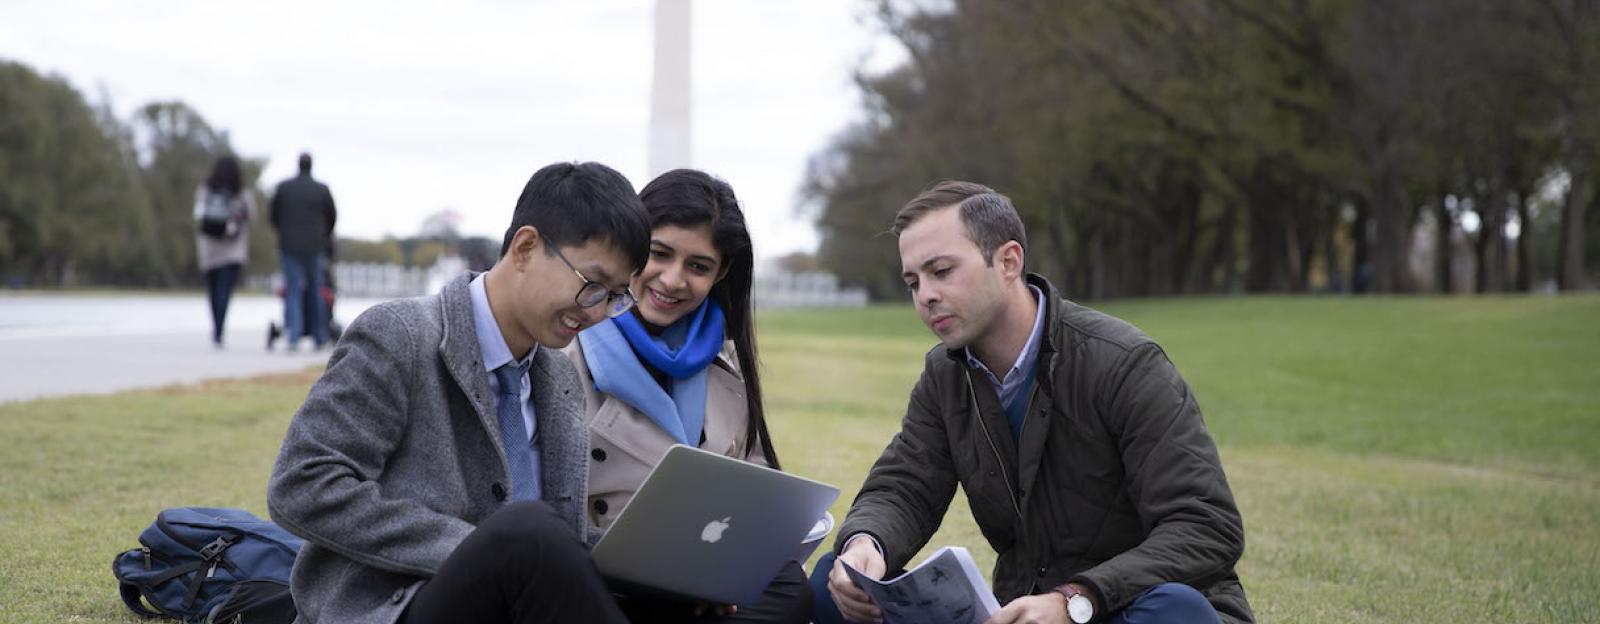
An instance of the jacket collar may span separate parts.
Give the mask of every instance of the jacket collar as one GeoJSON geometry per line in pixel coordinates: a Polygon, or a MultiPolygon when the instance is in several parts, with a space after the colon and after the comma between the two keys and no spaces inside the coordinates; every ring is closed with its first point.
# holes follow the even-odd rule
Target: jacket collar
{"type": "Polygon", "coordinates": [[[1053,362],[1053,358],[1046,356],[1061,351],[1060,341],[1062,333],[1061,324],[1057,322],[1061,313],[1061,296],[1050,281],[1036,273],[1029,273],[1026,278],[1028,283],[1040,289],[1044,296],[1043,304],[1045,308],[1045,327],[1040,346],[1040,362],[1053,362]]]}
{"type": "MultiPolygon", "coordinates": [[[[1030,411],[1061,414],[1057,409],[1055,380],[1058,366],[1063,362],[1060,340],[1063,335],[1060,322],[1061,298],[1049,281],[1037,274],[1028,274],[1029,283],[1039,288],[1044,295],[1045,332],[1041,339],[1036,367],[1036,380],[1033,401],[1030,405],[1030,411]]],[[[1018,473],[1020,487],[1031,493],[1042,462],[1049,428],[1069,425],[1058,417],[1039,418],[1035,416],[1029,423],[1035,430],[1020,440],[1018,473]]]]}
{"type": "MultiPolygon", "coordinates": [[[[992,389],[977,390],[979,384],[971,379],[975,371],[968,366],[964,349],[946,349],[946,355],[958,365],[977,394],[973,399],[979,406],[978,418],[989,431],[994,432],[995,442],[1001,461],[1017,468],[1017,481],[1014,485],[1020,498],[1019,509],[1028,507],[1031,498],[1027,493],[1032,491],[1044,454],[1044,444],[1051,426],[1066,426],[1066,423],[1052,423],[1058,418],[1028,418],[1018,441],[1010,439],[1006,417],[992,389]]],[[[1038,288],[1043,295],[1044,329],[1040,339],[1038,360],[1035,369],[1036,378],[1029,405],[1029,414],[1039,410],[1054,411],[1056,389],[1052,383],[1057,368],[1064,361],[1061,357],[1063,333],[1059,317],[1062,312],[1059,293],[1047,279],[1035,273],[1026,275],[1027,283],[1038,288]]]]}
{"type": "MultiPolygon", "coordinates": [[[[1045,375],[1054,368],[1055,360],[1054,355],[1061,350],[1060,345],[1061,333],[1060,324],[1056,322],[1060,313],[1060,295],[1052,284],[1044,277],[1036,273],[1026,273],[1025,278],[1027,284],[1038,288],[1043,295],[1041,303],[1044,308],[1044,331],[1040,338],[1038,362],[1043,364],[1037,367],[1040,375],[1045,375]]],[[[967,350],[964,348],[946,349],[945,355],[962,366],[967,367],[967,350]]]]}

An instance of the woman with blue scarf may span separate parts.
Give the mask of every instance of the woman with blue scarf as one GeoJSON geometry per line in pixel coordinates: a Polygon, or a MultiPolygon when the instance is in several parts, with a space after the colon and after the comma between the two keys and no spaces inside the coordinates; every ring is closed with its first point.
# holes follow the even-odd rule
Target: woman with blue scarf
{"type": "MultiPolygon", "coordinates": [[[[681,169],[665,173],[646,185],[639,196],[651,219],[651,243],[647,266],[631,280],[630,290],[639,300],[633,311],[585,330],[566,350],[587,389],[587,416],[592,447],[588,485],[591,544],[608,528],[671,445],[680,443],[775,468],[779,466],[766,425],[757,368],[752,302],[753,256],[750,237],[738,202],[729,184],[704,172],[681,169]]],[[[732,609],[673,603],[655,599],[622,599],[620,604],[633,622],[810,622],[812,593],[798,564],[790,562],[758,601],[732,609]]]]}

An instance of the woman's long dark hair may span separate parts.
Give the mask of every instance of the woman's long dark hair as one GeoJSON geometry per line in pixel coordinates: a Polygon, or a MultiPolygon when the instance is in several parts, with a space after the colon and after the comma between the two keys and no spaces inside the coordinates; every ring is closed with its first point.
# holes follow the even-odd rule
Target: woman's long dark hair
{"type": "Polygon", "coordinates": [[[716,298],[724,314],[727,333],[733,340],[739,368],[744,381],[749,423],[745,442],[746,454],[758,445],[773,468],[780,468],[765,419],[757,360],[756,338],[753,325],[753,249],[743,213],[731,187],[724,181],[698,170],[678,169],[664,173],[646,185],[639,196],[650,218],[652,229],[666,224],[688,228],[710,225],[714,247],[722,254],[726,275],[712,287],[709,295],[716,298]]]}
{"type": "Polygon", "coordinates": [[[239,195],[243,188],[243,178],[239,161],[234,155],[223,155],[216,160],[204,185],[211,191],[222,193],[230,197],[239,195]]]}

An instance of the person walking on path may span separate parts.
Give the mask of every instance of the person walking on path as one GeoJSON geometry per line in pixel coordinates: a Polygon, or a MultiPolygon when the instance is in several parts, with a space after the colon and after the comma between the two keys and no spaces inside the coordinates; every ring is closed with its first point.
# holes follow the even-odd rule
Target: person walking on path
{"type": "Polygon", "coordinates": [[[223,155],[216,160],[207,179],[197,188],[193,213],[196,221],[196,250],[199,267],[204,274],[213,324],[212,341],[217,348],[222,348],[226,314],[243,265],[247,260],[251,218],[257,210],[252,194],[244,191],[240,163],[234,155],[223,155]]]}
{"type": "Polygon", "coordinates": [[[301,336],[310,335],[319,350],[327,343],[329,334],[327,313],[316,299],[324,288],[324,272],[332,245],[332,234],[337,214],[329,187],[311,177],[312,159],[309,153],[301,153],[298,163],[299,174],[279,184],[271,201],[270,220],[278,235],[281,267],[283,272],[285,292],[284,303],[288,350],[294,351],[301,336]]]}

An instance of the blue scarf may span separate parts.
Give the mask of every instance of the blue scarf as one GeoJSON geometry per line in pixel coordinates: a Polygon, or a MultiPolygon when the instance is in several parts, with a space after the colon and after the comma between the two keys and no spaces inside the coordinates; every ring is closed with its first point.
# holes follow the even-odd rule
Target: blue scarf
{"type": "Polygon", "coordinates": [[[669,326],[658,336],[652,336],[632,313],[597,324],[579,335],[579,342],[598,391],[617,398],[644,414],[680,443],[698,447],[704,423],[708,366],[722,349],[724,336],[724,318],[714,299],[708,297],[697,310],[669,326]],[[644,361],[670,376],[670,396],[644,367],[644,361]]]}

